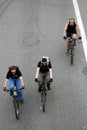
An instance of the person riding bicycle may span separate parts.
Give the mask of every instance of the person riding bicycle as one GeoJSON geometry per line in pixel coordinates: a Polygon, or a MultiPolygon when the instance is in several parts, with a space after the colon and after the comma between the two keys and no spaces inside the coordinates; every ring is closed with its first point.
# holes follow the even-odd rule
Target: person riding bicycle
{"type": "Polygon", "coordinates": [[[18,97],[21,103],[23,103],[23,95],[21,89],[20,91],[21,86],[20,88],[21,84],[23,89],[24,87],[25,89],[23,78],[21,71],[20,71],[18,66],[11,66],[7,69],[9,69],[7,73],[6,78],[3,89],[5,92],[6,88],[8,82],[9,80],[9,85],[10,93],[11,97],[13,93],[12,90],[14,89],[14,85],[16,88],[18,97]]]}
{"type": "Polygon", "coordinates": [[[53,80],[52,69],[52,67],[51,62],[49,57],[42,57],[42,58],[38,63],[35,77],[35,82],[41,81],[40,82],[39,86],[38,91],[41,92],[42,85],[41,85],[43,81],[43,78],[45,75],[46,81],[50,81],[47,83],[47,87],[49,91],[50,89],[51,91],[50,84],[53,80]]]}
{"type": "Polygon", "coordinates": [[[77,39],[77,33],[78,35],[78,39],[80,39],[81,41],[82,37],[81,39],[81,34],[80,29],[78,24],[76,23],[74,18],[69,18],[68,24],[67,22],[64,28],[63,34],[63,38],[66,40],[67,38],[66,44],[67,52],[65,53],[69,53],[69,43],[71,42],[69,42],[71,35],[73,39],[75,42],[77,39]]]}

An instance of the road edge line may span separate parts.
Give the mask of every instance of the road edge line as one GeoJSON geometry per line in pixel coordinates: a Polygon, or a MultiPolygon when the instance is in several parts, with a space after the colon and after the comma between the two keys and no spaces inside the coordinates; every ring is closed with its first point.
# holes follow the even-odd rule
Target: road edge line
{"type": "Polygon", "coordinates": [[[75,12],[77,19],[78,23],[80,27],[82,39],[82,42],[84,51],[86,62],[87,64],[87,40],[85,31],[82,20],[81,15],[78,4],[77,0],[72,0],[75,11],[75,12]]]}

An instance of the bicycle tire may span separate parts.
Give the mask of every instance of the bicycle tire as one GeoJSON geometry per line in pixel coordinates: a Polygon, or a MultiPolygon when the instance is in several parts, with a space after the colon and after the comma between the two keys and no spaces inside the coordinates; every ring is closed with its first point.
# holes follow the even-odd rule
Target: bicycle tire
{"type": "Polygon", "coordinates": [[[71,65],[73,65],[73,55],[71,55],[71,65]]]}
{"type": "Polygon", "coordinates": [[[43,102],[43,112],[45,112],[45,102],[43,102]]]}
{"type": "Polygon", "coordinates": [[[73,64],[73,47],[71,50],[70,57],[70,62],[72,66],[73,64]]]}
{"type": "Polygon", "coordinates": [[[46,96],[45,92],[43,91],[41,95],[42,99],[42,108],[43,112],[45,112],[45,108],[46,96]]]}
{"type": "Polygon", "coordinates": [[[18,99],[14,98],[13,101],[15,112],[16,119],[19,119],[19,114],[20,116],[19,109],[19,103],[18,99]]]}

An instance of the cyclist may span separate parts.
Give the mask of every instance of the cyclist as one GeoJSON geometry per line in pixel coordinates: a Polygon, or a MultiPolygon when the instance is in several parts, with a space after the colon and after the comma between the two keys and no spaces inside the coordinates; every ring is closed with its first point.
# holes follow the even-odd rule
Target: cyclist
{"type": "Polygon", "coordinates": [[[52,67],[51,62],[49,57],[42,57],[42,58],[38,63],[35,77],[35,82],[38,82],[39,79],[40,82],[39,86],[38,91],[41,92],[41,88],[42,88],[41,84],[43,81],[43,77],[46,76],[46,81],[50,81],[47,83],[47,87],[49,91],[50,89],[51,91],[50,84],[53,80],[52,69],[52,67]]]}
{"type": "Polygon", "coordinates": [[[67,38],[66,44],[67,52],[66,53],[70,52],[69,51],[69,40],[71,36],[72,36],[72,37],[74,40],[75,42],[77,40],[77,32],[79,37],[78,38],[79,39],[81,40],[81,34],[80,29],[78,24],[76,23],[74,18],[69,18],[69,20],[66,24],[64,28],[63,34],[63,38],[66,40],[67,38]]]}
{"type": "Polygon", "coordinates": [[[6,88],[8,82],[9,80],[9,84],[10,94],[12,97],[12,91],[14,88],[14,86],[16,86],[17,92],[18,97],[21,103],[23,103],[23,95],[21,89],[20,91],[20,87],[22,84],[22,88],[26,88],[24,87],[24,83],[21,71],[20,71],[18,66],[11,66],[7,69],[9,69],[7,73],[6,78],[3,89],[5,92],[6,88]]]}

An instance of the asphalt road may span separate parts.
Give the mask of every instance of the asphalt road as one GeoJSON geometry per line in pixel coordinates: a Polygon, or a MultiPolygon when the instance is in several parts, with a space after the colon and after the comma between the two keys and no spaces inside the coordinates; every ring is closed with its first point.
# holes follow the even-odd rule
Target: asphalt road
{"type": "MultiPolygon", "coordinates": [[[[77,43],[76,50],[75,48],[74,65],[72,66],[70,65],[69,56],[66,56],[65,51],[66,53],[65,42],[62,38],[63,36],[63,29],[66,22],[70,16],[76,17],[75,16],[74,8],[72,2],[73,1],[65,0],[60,1],[56,0],[0,0],[0,67],[0,86],[1,84],[0,93],[0,130],[31,130],[87,130],[87,73],[86,64],[82,44],[77,43]],[[8,70],[8,67],[14,64],[19,66],[23,74],[26,88],[23,92],[24,94],[24,103],[21,109],[21,115],[20,120],[16,120],[14,115],[14,111],[13,107],[12,100],[8,93],[3,93],[2,89],[4,82],[5,76],[8,70]],[[54,81],[51,86],[52,90],[47,95],[46,111],[44,114],[40,109],[40,95],[37,91],[38,86],[34,81],[34,77],[38,60],[40,59],[42,55],[46,55],[50,57],[52,62],[53,70],[54,81]]],[[[87,18],[86,9],[87,1],[85,0],[82,1],[78,0],[79,5],[85,29],[87,24],[86,21],[86,16],[87,18]]],[[[86,32],[87,35],[87,29],[86,32]]]]}

